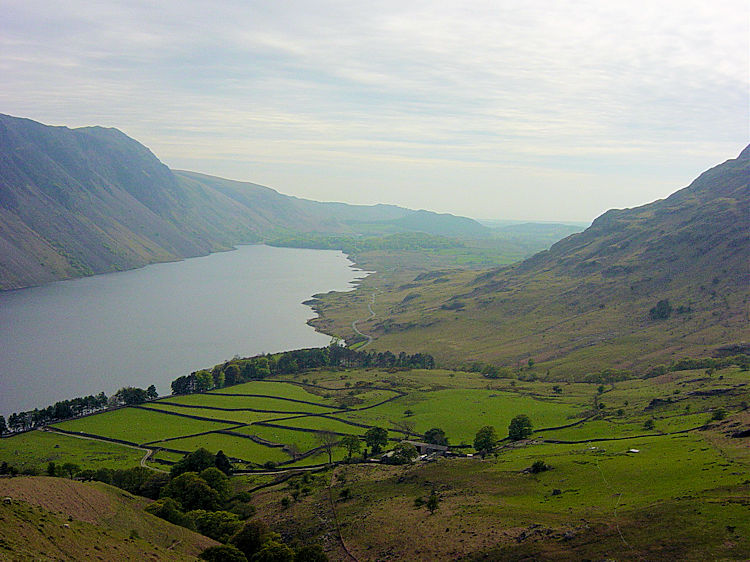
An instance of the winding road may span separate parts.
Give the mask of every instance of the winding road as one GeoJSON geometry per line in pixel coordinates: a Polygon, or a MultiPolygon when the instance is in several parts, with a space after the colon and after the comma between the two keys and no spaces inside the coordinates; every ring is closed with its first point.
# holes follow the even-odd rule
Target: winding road
{"type": "Polygon", "coordinates": [[[357,324],[361,322],[366,322],[371,320],[375,318],[376,314],[372,307],[375,303],[376,296],[379,291],[377,291],[372,294],[371,301],[367,306],[370,313],[369,318],[356,320],[352,322],[351,326],[354,332],[358,335],[367,339],[366,343],[359,347],[360,350],[366,347],[372,342],[374,338],[370,335],[366,334],[362,332],[357,328],[357,324]]]}

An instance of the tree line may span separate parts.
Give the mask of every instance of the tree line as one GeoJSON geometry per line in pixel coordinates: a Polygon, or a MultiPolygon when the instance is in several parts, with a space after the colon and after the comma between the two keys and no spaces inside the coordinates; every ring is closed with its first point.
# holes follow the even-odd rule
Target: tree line
{"type": "Polygon", "coordinates": [[[77,417],[94,413],[112,407],[142,403],[157,398],[158,394],[154,385],[150,385],[147,389],[143,389],[135,387],[124,387],[108,398],[104,392],[92,395],[59,401],[45,408],[19,412],[10,414],[7,420],[0,415],[0,435],[25,431],[77,417]]]}
{"type": "Polygon", "coordinates": [[[369,368],[367,367],[406,369],[432,369],[435,365],[434,358],[428,354],[417,353],[412,355],[402,352],[396,355],[389,351],[381,352],[356,351],[336,344],[327,347],[303,349],[231,360],[215,366],[212,370],[201,370],[177,378],[171,383],[172,393],[177,394],[187,394],[221,388],[254,380],[261,380],[273,375],[294,374],[311,369],[328,368],[369,368]]]}

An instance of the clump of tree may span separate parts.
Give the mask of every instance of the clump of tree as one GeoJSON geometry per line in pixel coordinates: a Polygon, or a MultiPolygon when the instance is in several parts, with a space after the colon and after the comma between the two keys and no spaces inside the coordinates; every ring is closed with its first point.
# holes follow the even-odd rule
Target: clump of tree
{"type": "Polygon", "coordinates": [[[171,476],[175,477],[185,472],[200,472],[211,467],[215,467],[229,477],[232,473],[232,467],[229,460],[222,450],[214,454],[204,448],[200,448],[195,451],[186,455],[171,467],[170,472],[171,476]]]}
{"type": "Polygon", "coordinates": [[[316,431],[315,437],[320,449],[326,453],[328,457],[328,463],[330,466],[333,462],[333,452],[335,448],[339,443],[340,439],[334,432],[328,431],[316,431]]]}
{"type": "Polygon", "coordinates": [[[24,431],[40,427],[68,419],[97,412],[107,408],[109,398],[103,393],[59,401],[54,404],[42,409],[38,409],[10,414],[7,421],[0,415],[0,434],[24,431]]]}
{"type": "Polygon", "coordinates": [[[487,454],[491,453],[497,444],[498,440],[495,428],[492,426],[487,425],[478,430],[475,436],[473,444],[474,448],[481,456],[484,460],[487,454]]]}
{"type": "Polygon", "coordinates": [[[424,439],[426,443],[444,446],[448,446],[448,441],[444,431],[440,428],[430,428],[424,435],[424,439]]]}
{"type": "Polygon", "coordinates": [[[524,414],[519,414],[512,419],[509,425],[508,432],[508,436],[512,441],[516,441],[528,438],[532,434],[533,430],[532,422],[528,416],[524,414]]]}
{"type": "Polygon", "coordinates": [[[374,427],[367,430],[364,435],[365,442],[371,450],[373,455],[379,454],[388,442],[388,431],[381,427],[374,427]]]}
{"type": "Polygon", "coordinates": [[[365,368],[374,367],[392,369],[434,369],[434,359],[431,355],[419,353],[411,355],[402,352],[396,355],[388,351],[382,352],[357,351],[335,344],[326,347],[296,350],[247,358],[239,358],[217,365],[211,370],[201,370],[177,378],[170,384],[174,394],[187,394],[225,387],[253,380],[261,380],[272,375],[287,374],[296,374],[310,369],[327,368],[365,368]]]}
{"type": "Polygon", "coordinates": [[[245,559],[257,562],[326,562],[328,558],[320,545],[314,544],[307,544],[294,549],[284,543],[280,535],[270,530],[265,523],[259,520],[252,520],[245,523],[243,527],[229,539],[228,544],[242,553],[245,559]]]}
{"type": "Polygon", "coordinates": [[[439,506],[440,500],[439,496],[438,496],[433,489],[425,504],[431,515],[437,510],[439,506]]]}
{"type": "Polygon", "coordinates": [[[109,398],[103,393],[59,401],[45,408],[19,412],[10,414],[7,420],[0,415],[0,435],[30,430],[69,419],[91,414],[101,411],[109,407],[123,405],[138,404],[157,398],[158,394],[154,385],[150,385],[146,390],[134,387],[122,388],[109,398]]]}
{"type": "Polygon", "coordinates": [[[649,310],[649,318],[652,320],[663,320],[669,318],[672,312],[672,307],[667,298],[662,300],[658,301],[656,305],[649,310]]]}
{"type": "Polygon", "coordinates": [[[516,376],[512,370],[508,367],[500,367],[496,365],[488,364],[484,364],[480,362],[475,362],[464,369],[470,372],[480,373],[485,377],[489,379],[512,378],[516,376]]]}
{"type": "Polygon", "coordinates": [[[113,405],[135,405],[144,403],[149,400],[153,400],[159,396],[154,385],[151,385],[146,389],[130,386],[119,389],[112,397],[109,402],[113,405]]]}
{"type": "Polygon", "coordinates": [[[750,369],[750,356],[743,354],[739,354],[723,357],[692,358],[688,357],[672,362],[669,366],[665,365],[658,365],[650,367],[643,376],[645,378],[651,378],[663,375],[669,372],[685,371],[686,370],[711,369],[716,370],[735,365],[739,366],[742,370],[746,370],[750,369]]]}
{"type": "Polygon", "coordinates": [[[361,442],[359,437],[354,435],[345,435],[341,440],[339,444],[342,447],[347,450],[347,458],[351,459],[353,455],[361,451],[361,442]]]}

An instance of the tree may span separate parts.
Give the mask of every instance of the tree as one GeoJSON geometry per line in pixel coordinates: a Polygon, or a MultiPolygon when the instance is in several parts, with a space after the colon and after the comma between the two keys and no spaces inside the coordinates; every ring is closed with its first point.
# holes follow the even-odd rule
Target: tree
{"type": "Polygon", "coordinates": [[[433,490],[426,503],[426,508],[430,511],[430,515],[434,513],[434,511],[438,509],[440,500],[436,493],[433,490]]]}
{"type": "Polygon", "coordinates": [[[230,476],[233,474],[233,468],[231,463],[228,458],[223,451],[224,450],[219,450],[216,455],[215,460],[215,466],[225,474],[225,475],[230,476]]]}
{"type": "Polygon", "coordinates": [[[231,488],[228,477],[216,467],[209,467],[199,473],[199,477],[204,480],[207,484],[219,494],[219,498],[222,503],[227,501],[231,493],[231,488]]]}
{"type": "Polygon", "coordinates": [[[57,476],[57,468],[55,463],[51,461],[50,461],[47,466],[46,473],[49,476],[57,476]]]}
{"type": "Polygon", "coordinates": [[[332,464],[333,449],[338,443],[338,438],[336,434],[332,432],[328,431],[317,431],[316,434],[316,439],[322,449],[327,453],[328,457],[328,465],[332,464]]]}
{"type": "Polygon", "coordinates": [[[193,523],[181,509],[177,501],[170,497],[164,497],[148,505],[144,510],[171,523],[191,529],[194,529],[193,523]]]}
{"type": "Polygon", "coordinates": [[[270,540],[263,545],[263,546],[252,558],[253,562],[293,562],[294,558],[294,551],[284,543],[274,540],[270,540]]]}
{"type": "Polygon", "coordinates": [[[229,539],[229,543],[235,546],[244,553],[249,560],[255,553],[259,551],[269,535],[270,532],[266,524],[262,520],[255,519],[247,522],[244,525],[236,534],[229,539]]]}
{"type": "Polygon", "coordinates": [[[147,397],[149,400],[153,400],[157,398],[158,397],[158,393],[156,389],[155,385],[151,384],[146,390],[147,397]]]}
{"type": "Polygon", "coordinates": [[[379,427],[372,427],[364,435],[366,444],[371,448],[373,456],[380,453],[382,449],[388,442],[388,433],[386,429],[379,427]]]}
{"type": "Polygon", "coordinates": [[[439,428],[431,428],[426,432],[424,436],[425,442],[432,444],[446,446],[448,445],[448,441],[443,430],[439,428]]]}
{"type": "Polygon", "coordinates": [[[231,545],[218,545],[207,548],[198,557],[209,562],[248,562],[247,557],[237,548],[231,545]]]}
{"type": "Polygon", "coordinates": [[[195,530],[195,527],[192,520],[180,509],[180,505],[172,498],[161,498],[146,506],[146,511],[152,515],[155,515],[160,518],[185,528],[195,530]]]}
{"type": "Polygon", "coordinates": [[[216,466],[216,457],[204,448],[200,448],[195,451],[184,456],[181,460],[174,464],[170,470],[171,477],[174,477],[186,472],[199,472],[213,466],[216,466]]]}
{"type": "Polygon", "coordinates": [[[201,370],[196,372],[195,373],[195,380],[196,390],[199,392],[210,390],[214,385],[214,381],[213,377],[209,371],[205,370],[201,370]]]}
{"type": "Polygon", "coordinates": [[[361,448],[361,443],[359,437],[352,435],[346,435],[340,441],[339,445],[347,450],[347,454],[348,458],[351,458],[353,454],[360,452],[361,448]]]}
{"type": "Polygon", "coordinates": [[[657,305],[649,310],[649,318],[652,320],[656,320],[667,319],[671,315],[672,311],[672,307],[667,299],[657,301],[657,305]]]}
{"type": "Polygon", "coordinates": [[[528,438],[532,434],[533,430],[532,422],[528,416],[524,414],[521,414],[514,417],[509,424],[508,435],[511,440],[516,441],[528,438]]]}
{"type": "Polygon", "coordinates": [[[390,458],[393,464],[407,464],[413,462],[418,456],[418,451],[413,444],[406,442],[400,442],[394,447],[393,454],[390,458]]]}
{"type": "Polygon", "coordinates": [[[172,479],[162,492],[164,496],[171,497],[178,501],[186,511],[202,509],[209,511],[213,511],[219,509],[221,505],[220,495],[217,491],[210,487],[208,483],[193,472],[186,472],[172,479]]]}
{"type": "Polygon", "coordinates": [[[144,403],[147,399],[147,391],[143,389],[135,387],[123,387],[115,393],[114,397],[118,403],[128,405],[139,404],[144,403]]]}
{"type": "Polygon", "coordinates": [[[62,473],[67,475],[68,477],[72,479],[75,473],[76,473],[80,470],[80,466],[71,462],[67,462],[62,465],[61,469],[62,473]]]}
{"type": "Polygon", "coordinates": [[[531,473],[535,474],[546,471],[550,468],[543,460],[539,459],[534,462],[531,467],[530,470],[531,473]]]}
{"type": "Polygon", "coordinates": [[[655,423],[653,419],[649,419],[644,422],[643,428],[650,431],[655,429],[655,423]]]}
{"type": "Polygon", "coordinates": [[[161,472],[153,472],[139,487],[137,494],[154,500],[159,498],[162,490],[169,482],[169,475],[161,472]]]}
{"type": "Polygon", "coordinates": [[[0,435],[2,435],[8,432],[8,429],[4,416],[0,415],[0,435]]]}
{"type": "Polygon", "coordinates": [[[494,448],[498,440],[494,426],[483,426],[476,434],[474,441],[474,449],[478,451],[483,459],[494,448]]]}
{"type": "Polygon", "coordinates": [[[241,523],[237,515],[226,511],[214,511],[196,510],[185,514],[194,521],[196,530],[202,534],[220,542],[224,543],[240,529],[241,523]]]}

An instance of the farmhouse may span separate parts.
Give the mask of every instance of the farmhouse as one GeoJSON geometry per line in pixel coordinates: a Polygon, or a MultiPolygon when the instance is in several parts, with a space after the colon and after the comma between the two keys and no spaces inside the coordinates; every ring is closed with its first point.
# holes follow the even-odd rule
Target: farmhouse
{"type": "Polygon", "coordinates": [[[408,440],[402,441],[412,445],[416,448],[420,455],[428,455],[433,453],[437,453],[443,455],[448,451],[448,447],[446,446],[439,445],[427,443],[408,440]]]}

